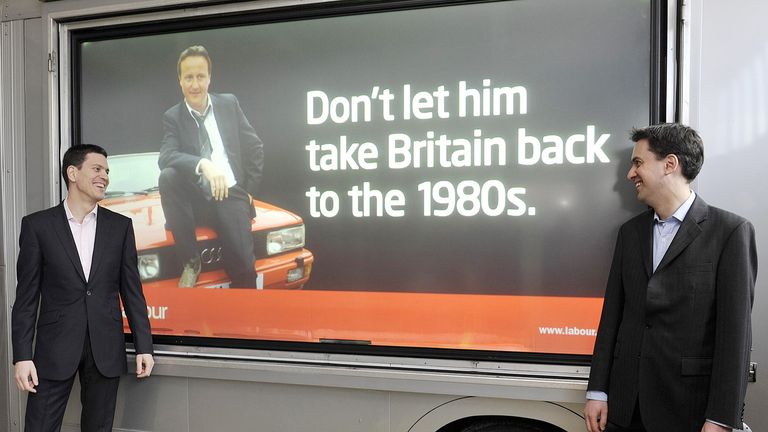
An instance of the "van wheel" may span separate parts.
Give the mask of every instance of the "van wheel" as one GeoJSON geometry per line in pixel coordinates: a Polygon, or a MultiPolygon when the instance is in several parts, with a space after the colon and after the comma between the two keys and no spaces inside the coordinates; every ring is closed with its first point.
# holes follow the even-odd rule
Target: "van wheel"
{"type": "Polygon", "coordinates": [[[493,420],[473,424],[461,430],[461,432],[553,432],[561,429],[538,424],[533,424],[517,420],[493,420]]]}

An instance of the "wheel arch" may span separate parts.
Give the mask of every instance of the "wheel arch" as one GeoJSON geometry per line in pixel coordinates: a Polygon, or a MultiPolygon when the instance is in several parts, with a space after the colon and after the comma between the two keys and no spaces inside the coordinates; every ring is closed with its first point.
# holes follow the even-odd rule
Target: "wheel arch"
{"type": "Polygon", "coordinates": [[[492,418],[501,419],[527,419],[558,427],[568,432],[575,431],[581,432],[585,428],[583,418],[571,409],[552,402],[475,397],[466,397],[451,401],[437,407],[430,411],[415,422],[408,432],[453,432],[476,422],[485,421],[492,418]]]}

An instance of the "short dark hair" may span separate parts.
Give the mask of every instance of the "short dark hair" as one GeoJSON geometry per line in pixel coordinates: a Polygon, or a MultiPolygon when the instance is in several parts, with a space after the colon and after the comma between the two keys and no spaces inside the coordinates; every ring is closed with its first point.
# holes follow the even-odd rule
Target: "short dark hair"
{"type": "Polygon", "coordinates": [[[671,154],[676,155],[680,163],[683,176],[690,182],[695,179],[701,169],[704,159],[703,141],[700,136],[693,128],[677,123],[669,123],[649,126],[644,128],[633,128],[630,132],[630,137],[634,143],[644,139],[648,141],[649,150],[661,159],[671,154]]]}
{"type": "Polygon", "coordinates": [[[90,144],[80,144],[70,147],[64,154],[62,162],[61,174],[68,189],[69,185],[69,182],[67,174],[67,168],[70,166],[74,166],[78,169],[80,169],[88,154],[93,153],[97,153],[103,155],[104,157],[108,157],[107,153],[101,146],[90,144]]]}
{"type": "Polygon", "coordinates": [[[191,46],[182,51],[179,57],[177,64],[177,73],[180,78],[181,74],[181,64],[183,60],[189,57],[197,56],[202,57],[207,61],[208,67],[208,72],[210,76],[212,68],[212,63],[209,54],[207,50],[204,46],[200,45],[194,45],[196,46],[191,46]]]}

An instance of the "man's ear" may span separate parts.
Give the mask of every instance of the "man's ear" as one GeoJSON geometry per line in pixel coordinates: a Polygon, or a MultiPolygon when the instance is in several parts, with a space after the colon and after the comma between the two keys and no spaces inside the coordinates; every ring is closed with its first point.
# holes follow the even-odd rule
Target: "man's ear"
{"type": "Polygon", "coordinates": [[[679,160],[676,154],[670,154],[665,157],[665,162],[664,166],[665,170],[665,174],[670,174],[677,170],[680,166],[679,160]]]}
{"type": "Polygon", "coordinates": [[[66,169],[67,176],[70,182],[74,183],[76,180],[77,172],[77,168],[73,165],[69,165],[66,169]]]}

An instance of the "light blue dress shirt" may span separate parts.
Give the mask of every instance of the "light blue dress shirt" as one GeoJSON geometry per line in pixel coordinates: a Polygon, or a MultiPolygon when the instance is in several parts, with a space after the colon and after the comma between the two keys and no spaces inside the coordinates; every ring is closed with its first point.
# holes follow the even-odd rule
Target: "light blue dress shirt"
{"type": "Polygon", "coordinates": [[[662,260],[679,229],[683,221],[694,201],[696,195],[692,190],[689,196],[671,216],[666,219],[661,220],[658,214],[654,213],[653,246],[653,271],[655,272],[658,266],[662,260]]]}

